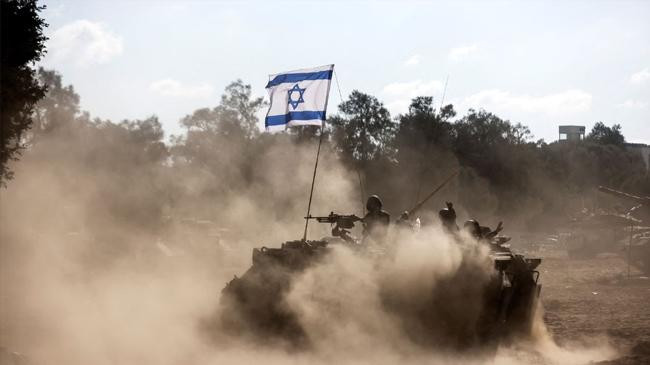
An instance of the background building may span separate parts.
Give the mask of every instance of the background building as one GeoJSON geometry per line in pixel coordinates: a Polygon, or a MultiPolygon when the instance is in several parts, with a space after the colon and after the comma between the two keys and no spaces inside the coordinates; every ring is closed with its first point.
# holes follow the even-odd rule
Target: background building
{"type": "Polygon", "coordinates": [[[565,125],[559,125],[559,136],[558,141],[576,141],[583,140],[585,136],[585,126],[565,125]]]}

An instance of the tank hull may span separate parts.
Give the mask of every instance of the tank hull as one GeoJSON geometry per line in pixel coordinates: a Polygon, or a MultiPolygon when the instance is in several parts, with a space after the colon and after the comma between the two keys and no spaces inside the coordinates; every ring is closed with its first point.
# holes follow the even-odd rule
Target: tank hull
{"type": "MultiPolygon", "coordinates": [[[[490,256],[495,266],[487,278],[478,272],[473,280],[480,283],[480,309],[476,317],[457,317],[449,324],[449,316],[443,313],[454,309],[444,305],[446,288],[453,289],[460,297],[464,294],[457,278],[451,277],[445,282],[438,282],[419,302],[417,307],[406,305],[387,291],[382,294],[382,306],[403,324],[404,333],[415,343],[427,347],[447,347],[455,349],[463,349],[491,345],[530,335],[541,289],[538,279],[539,274],[535,269],[542,260],[528,259],[495,245],[490,256]]],[[[299,274],[320,261],[333,250],[329,241],[292,241],[284,243],[280,249],[253,249],[253,265],[240,277],[233,278],[222,291],[219,315],[220,326],[231,335],[244,336],[265,342],[271,339],[285,341],[292,346],[308,347],[311,341],[298,316],[289,306],[285,298],[299,274]]],[[[475,286],[470,285],[471,291],[476,294],[475,286]]]]}

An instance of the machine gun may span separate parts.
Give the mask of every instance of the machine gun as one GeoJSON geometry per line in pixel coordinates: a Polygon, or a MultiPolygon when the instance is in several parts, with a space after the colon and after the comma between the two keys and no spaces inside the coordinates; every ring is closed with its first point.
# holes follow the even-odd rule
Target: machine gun
{"type": "Polygon", "coordinates": [[[314,219],[320,223],[326,223],[333,224],[332,233],[333,237],[339,237],[348,242],[355,243],[356,239],[350,235],[350,233],[348,230],[354,227],[354,223],[363,219],[355,215],[343,215],[332,212],[327,216],[312,216],[310,215],[304,218],[307,219],[314,219]]]}

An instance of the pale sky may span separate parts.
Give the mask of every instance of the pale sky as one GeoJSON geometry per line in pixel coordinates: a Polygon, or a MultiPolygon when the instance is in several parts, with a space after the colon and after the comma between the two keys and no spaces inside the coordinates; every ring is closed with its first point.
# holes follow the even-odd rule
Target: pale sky
{"type": "MultiPolygon", "coordinates": [[[[344,97],[354,89],[374,95],[384,102],[393,116],[405,111],[412,96],[430,95],[440,104],[446,77],[450,76],[444,103],[453,103],[461,117],[468,108],[483,108],[509,120],[528,125],[536,139],[556,140],[558,124],[585,125],[589,131],[595,121],[620,124],[628,141],[650,143],[650,1],[502,1],[460,2],[370,1],[290,2],[256,1],[227,2],[219,1],[141,1],[42,1],[48,8],[43,15],[50,26],[47,30],[49,52],[42,65],[62,72],[65,84],[73,84],[80,96],[83,109],[98,117],[115,121],[158,115],[168,135],[180,133],[178,119],[198,108],[216,106],[225,86],[238,77],[251,84],[255,95],[266,96],[265,86],[269,74],[333,63],[344,97]]],[[[331,89],[329,114],[333,113],[340,99],[335,83],[331,89]]]]}

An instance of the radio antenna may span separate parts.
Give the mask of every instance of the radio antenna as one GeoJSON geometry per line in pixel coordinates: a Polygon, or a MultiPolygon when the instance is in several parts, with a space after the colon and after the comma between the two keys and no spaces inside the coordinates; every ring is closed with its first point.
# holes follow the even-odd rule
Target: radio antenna
{"type": "Polygon", "coordinates": [[[449,78],[449,73],[446,78],[445,85],[444,84],[443,94],[441,100],[440,109],[441,111],[444,104],[444,101],[447,89],[449,78]]]}

